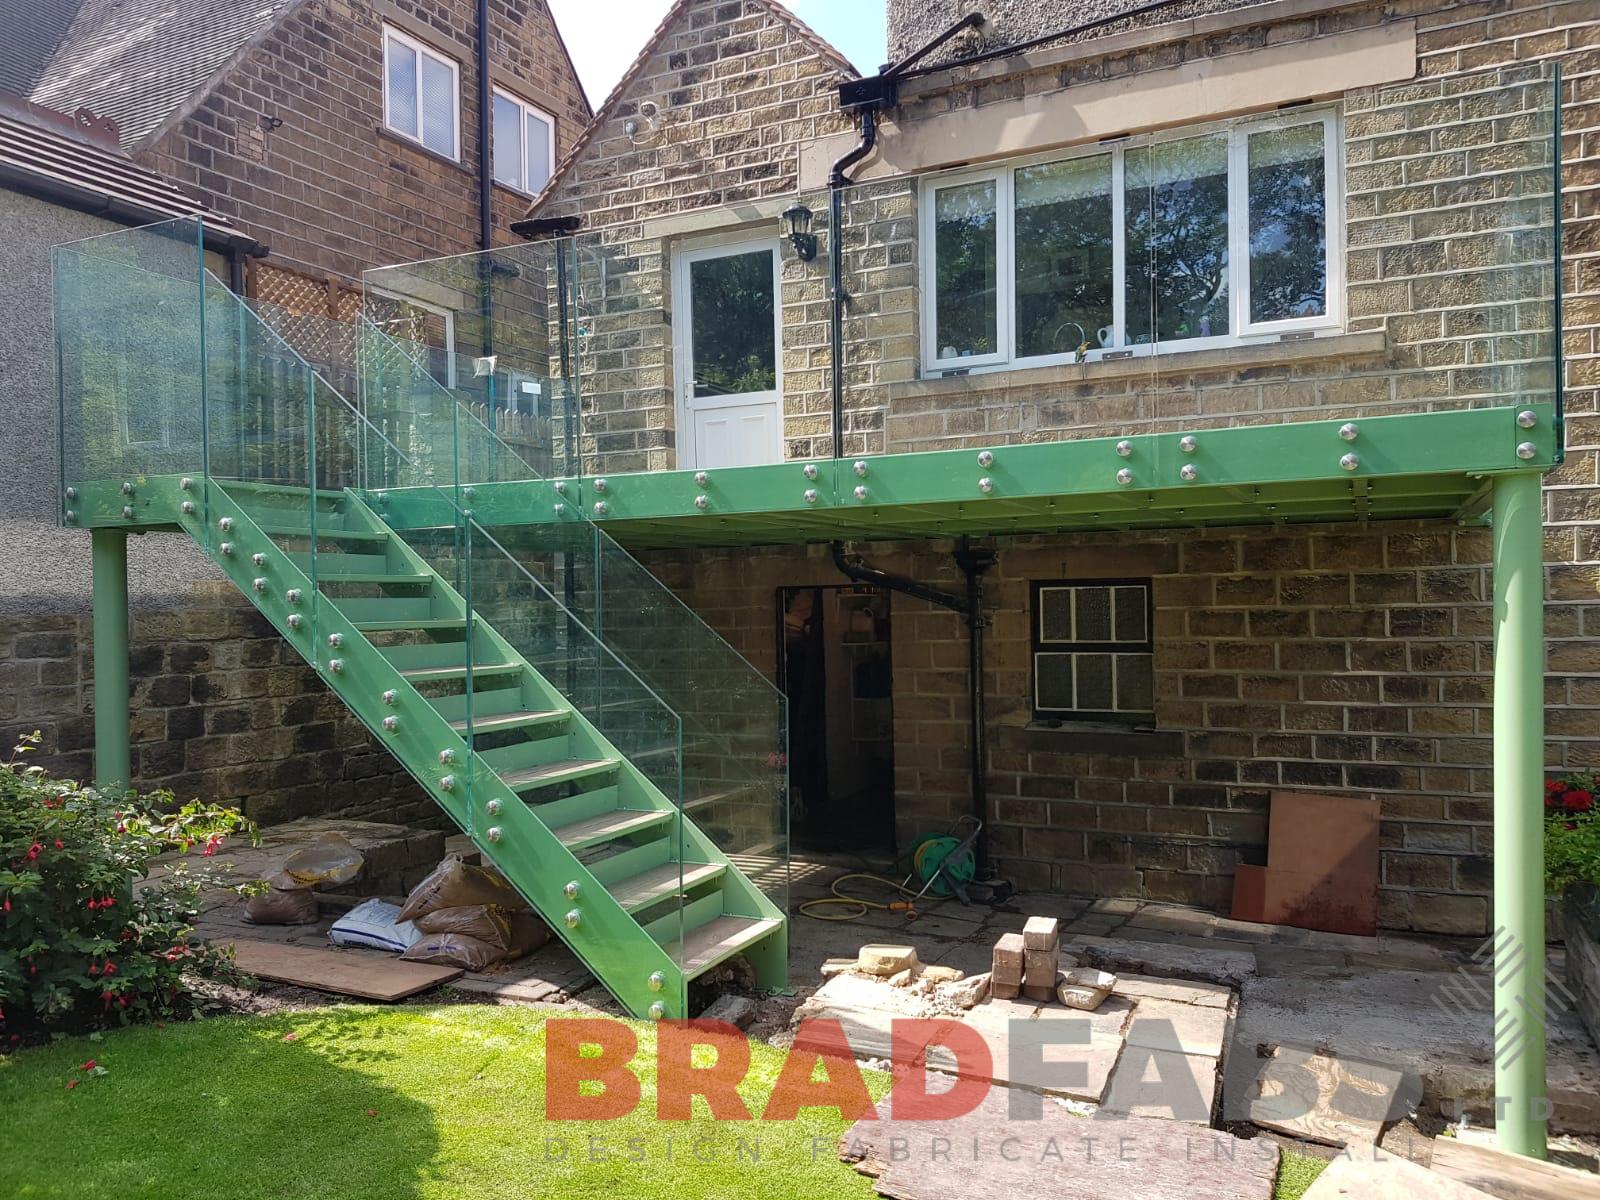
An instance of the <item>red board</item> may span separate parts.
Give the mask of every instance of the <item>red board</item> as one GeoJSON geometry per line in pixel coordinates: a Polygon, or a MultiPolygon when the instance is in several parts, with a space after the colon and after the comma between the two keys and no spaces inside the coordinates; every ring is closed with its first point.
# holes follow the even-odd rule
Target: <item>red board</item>
{"type": "Polygon", "coordinates": [[[1290,792],[1273,792],[1269,828],[1267,866],[1240,866],[1236,872],[1232,916],[1237,919],[1333,932],[1372,936],[1377,928],[1379,801],[1370,798],[1290,792]]]}

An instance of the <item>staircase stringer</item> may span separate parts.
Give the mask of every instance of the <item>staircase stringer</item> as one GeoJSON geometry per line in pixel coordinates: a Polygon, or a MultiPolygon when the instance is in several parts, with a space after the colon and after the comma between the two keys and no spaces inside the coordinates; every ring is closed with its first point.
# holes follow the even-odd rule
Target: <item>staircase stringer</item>
{"type": "MultiPolygon", "coordinates": [[[[216,480],[201,478],[185,494],[199,497],[198,511],[181,513],[177,522],[451,818],[461,828],[632,1015],[686,1016],[687,982],[678,965],[611,896],[578,859],[510,788],[474,753],[469,760],[465,740],[304,574],[216,480]],[[498,802],[491,824],[486,823],[492,802],[498,802]],[[445,750],[454,755],[454,763],[440,761],[445,750]]],[[[410,566],[434,576],[442,595],[460,595],[384,525],[410,566]]],[[[653,793],[653,807],[673,805],[624,759],[620,773],[636,778],[643,799],[653,793]]],[[[600,745],[608,745],[579,713],[572,712],[573,725],[583,724],[600,745]]],[[[523,660],[524,674],[548,689],[549,684],[523,660]]],[[[495,643],[514,653],[496,633],[495,643]]]]}

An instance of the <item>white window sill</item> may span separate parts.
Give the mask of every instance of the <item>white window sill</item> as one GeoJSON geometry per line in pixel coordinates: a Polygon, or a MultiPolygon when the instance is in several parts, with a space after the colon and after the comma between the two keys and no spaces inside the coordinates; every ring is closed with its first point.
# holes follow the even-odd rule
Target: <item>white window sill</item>
{"type": "Polygon", "coordinates": [[[976,368],[966,374],[932,374],[921,379],[890,385],[890,399],[946,394],[952,391],[973,392],[1002,391],[1017,387],[1056,384],[1077,384],[1133,378],[1234,370],[1329,359],[1343,359],[1381,356],[1388,351],[1386,332],[1379,330],[1321,336],[1297,341],[1270,341],[1073,364],[976,368]]]}

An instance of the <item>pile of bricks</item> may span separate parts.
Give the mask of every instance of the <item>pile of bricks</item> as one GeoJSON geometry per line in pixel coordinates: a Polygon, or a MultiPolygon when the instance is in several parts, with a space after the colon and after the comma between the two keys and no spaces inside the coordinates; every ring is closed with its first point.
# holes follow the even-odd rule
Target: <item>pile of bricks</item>
{"type": "Polygon", "coordinates": [[[1055,918],[1029,917],[1021,933],[1009,933],[1002,936],[994,947],[991,969],[991,994],[998,999],[1014,999],[1020,994],[1028,999],[1043,1002],[1055,999],[1060,966],[1059,923],[1055,918]]]}

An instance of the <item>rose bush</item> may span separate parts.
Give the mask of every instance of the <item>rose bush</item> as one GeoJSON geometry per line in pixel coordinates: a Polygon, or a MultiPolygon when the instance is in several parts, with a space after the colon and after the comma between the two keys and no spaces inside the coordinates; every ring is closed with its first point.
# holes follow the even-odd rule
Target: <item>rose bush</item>
{"type": "Polygon", "coordinates": [[[1546,886],[1548,894],[1559,895],[1566,887],[1581,883],[1600,885],[1600,817],[1595,806],[1597,782],[1594,774],[1578,772],[1546,779],[1544,800],[1546,886]]]}
{"type": "Polygon", "coordinates": [[[77,1032],[140,1020],[187,1016],[197,1003],[185,977],[214,975],[228,964],[225,954],[194,936],[201,888],[220,884],[216,871],[176,866],[147,881],[151,861],[166,850],[199,851],[209,858],[228,836],[254,836],[254,828],[235,810],[195,803],[178,804],[169,792],[106,794],[25,764],[23,755],[38,740],[36,735],[0,766],[0,1051],[53,1032],[77,1032]]]}

